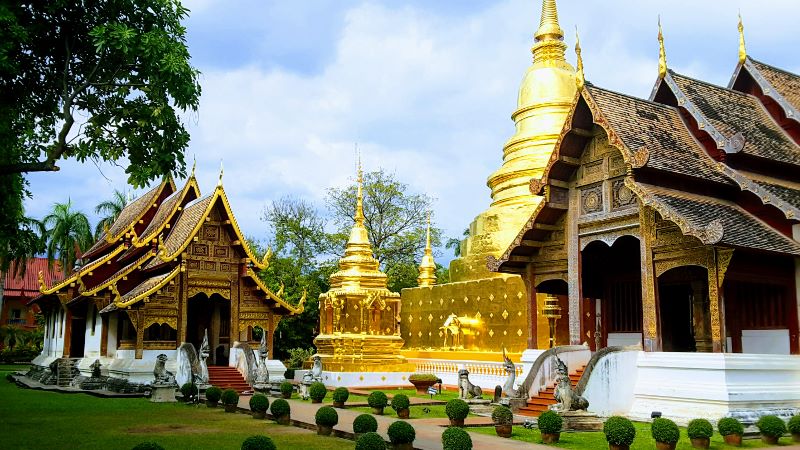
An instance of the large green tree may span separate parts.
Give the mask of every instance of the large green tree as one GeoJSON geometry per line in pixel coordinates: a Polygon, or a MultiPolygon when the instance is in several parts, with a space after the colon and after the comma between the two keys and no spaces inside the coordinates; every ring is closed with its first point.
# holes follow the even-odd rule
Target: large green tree
{"type": "Polygon", "coordinates": [[[69,158],[85,161],[126,161],[129,184],[140,186],[167,174],[181,175],[185,173],[184,151],[190,139],[180,117],[181,111],[196,111],[200,93],[197,70],[191,65],[182,22],[189,12],[176,0],[30,0],[15,2],[0,2],[0,211],[0,269],[7,268],[14,256],[30,251],[33,231],[20,225],[24,217],[23,200],[29,194],[24,174],[37,171],[58,171],[58,161],[69,158]]]}
{"type": "Polygon", "coordinates": [[[104,229],[111,226],[118,217],[127,204],[128,200],[126,193],[115,189],[112,195],[111,199],[103,201],[95,206],[95,213],[102,215],[95,228],[95,238],[99,239],[104,229]]]}
{"type": "MultiPolygon", "coordinates": [[[[375,256],[389,276],[391,285],[395,290],[416,285],[416,275],[411,278],[411,266],[416,267],[424,251],[428,212],[432,206],[432,199],[426,195],[411,192],[408,185],[398,180],[394,174],[379,170],[365,173],[363,179],[363,202],[365,223],[375,256]]],[[[353,218],[356,204],[356,186],[350,186],[346,188],[328,188],[326,201],[334,223],[338,226],[338,231],[331,235],[334,250],[341,252],[354,222],[353,218]]],[[[431,241],[433,246],[440,245],[442,231],[434,226],[431,230],[431,241]]]]}
{"type": "Polygon", "coordinates": [[[92,231],[87,217],[83,212],[73,209],[70,199],[65,203],[55,203],[51,212],[43,218],[42,222],[46,228],[47,243],[46,250],[48,259],[51,263],[57,259],[61,263],[65,276],[73,269],[79,254],[88,249],[93,243],[92,231]]]}

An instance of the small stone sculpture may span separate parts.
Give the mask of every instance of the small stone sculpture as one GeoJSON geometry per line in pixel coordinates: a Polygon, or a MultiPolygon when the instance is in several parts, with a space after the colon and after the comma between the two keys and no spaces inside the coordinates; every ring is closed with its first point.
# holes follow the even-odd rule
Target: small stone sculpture
{"type": "Polygon", "coordinates": [[[565,363],[555,355],[557,366],[557,387],[554,393],[554,397],[559,403],[550,408],[558,412],[576,411],[584,411],[589,407],[589,402],[583,397],[576,394],[573,390],[569,377],[568,369],[565,363]]]}
{"type": "Polygon", "coordinates": [[[269,391],[270,387],[269,378],[269,374],[267,366],[268,354],[266,339],[266,332],[264,331],[261,338],[259,349],[258,367],[257,368],[256,379],[254,383],[254,389],[258,391],[269,391]]]}
{"type": "Polygon", "coordinates": [[[522,398],[526,397],[526,394],[522,388],[515,390],[514,385],[516,377],[516,366],[506,354],[505,347],[503,350],[503,358],[504,360],[503,367],[507,375],[507,379],[502,388],[502,393],[509,398],[522,398]]]}
{"type": "Polygon", "coordinates": [[[472,384],[468,378],[470,372],[466,369],[459,369],[458,375],[459,397],[465,400],[471,398],[475,398],[479,399],[482,398],[482,389],[478,386],[472,384]]]}
{"type": "Polygon", "coordinates": [[[176,385],[175,376],[170,372],[166,368],[166,362],[168,358],[166,354],[159,354],[157,357],[156,362],[153,373],[155,378],[153,384],[162,386],[169,385],[176,385]]]}
{"type": "Polygon", "coordinates": [[[207,360],[210,354],[210,346],[208,340],[207,329],[204,330],[204,337],[199,352],[198,358],[199,368],[195,378],[198,385],[202,388],[206,387],[208,385],[209,375],[207,363],[207,360]]]}
{"type": "Polygon", "coordinates": [[[91,378],[96,379],[102,378],[101,377],[101,365],[99,359],[96,359],[91,366],[90,366],[92,370],[91,374],[91,378]]]}
{"type": "Polygon", "coordinates": [[[305,372],[301,383],[299,386],[299,393],[302,399],[308,399],[309,396],[308,391],[310,385],[314,382],[321,382],[323,369],[321,358],[318,354],[312,357],[313,363],[311,370],[305,372]]]}

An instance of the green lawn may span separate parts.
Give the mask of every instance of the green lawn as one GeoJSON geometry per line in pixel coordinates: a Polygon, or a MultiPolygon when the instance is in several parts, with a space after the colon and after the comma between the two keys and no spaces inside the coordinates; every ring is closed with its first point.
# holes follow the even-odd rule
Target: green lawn
{"type": "MultiPolygon", "coordinates": [[[[409,419],[432,418],[446,418],[447,416],[445,412],[445,405],[422,405],[418,406],[411,406],[409,419]]],[[[388,417],[397,417],[396,412],[391,407],[387,406],[384,410],[384,415],[388,417]]],[[[371,413],[372,409],[369,407],[353,407],[348,409],[350,410],[371,413]]]]}
{"type": "Polygon", "coordinates": [[[295,427],[280,426],[266,420],[256,420],[244,414],[227,414],[221,408],[213,409],[202,406],[186,406],[182,404],[155,404],[146,399],[105,399],[82,394],[63,394],[22,389],[6,381],[5,376],[9,371],[24,370],[21,366],[0,366],[0,435],[0,449],[129,449],[143,441],[156,441],[167,449],[239,449],[244,438],[256,434],[265,434],[272,438],[279,449],[333,450],[353,448],[353,442],[337,438],[317,436],[315,432],[295,427]]]}
{"type": "MultiPolygon", "coordinates": [[[[552,445],[555,447],[572,449],[603,448],[608,448],[604,434],[600,432],[572,432],[568,433],[562,433],[558,444],[552,445]]],[[[636,432],[636,437],[630,450],[651,450],[655,447],[655,443],[650,434],[650,424],[635,422],[636,432]]],[[[539,430],[530,430],[515,425],[511,439],[541,444],[541,438],[539,430]]],[[[725,445],[720,435],[716,434],[711,439],[710,449],[732,449],[737,447],[725,445]]],[[[692,447],[685,428],[681,428],[681,437],[676,448],[690,450],[692,447]]],[[[766,446],[758,439],[746,439],[740,448],[762,448],[766,446]]],[[[497,435],[493,427],[471,427],[465,429],[472,432],[493,435],[497,435]]],[[[780,443],[784,445],[791,445],[791,437],[782,439],[780,443]]]]}

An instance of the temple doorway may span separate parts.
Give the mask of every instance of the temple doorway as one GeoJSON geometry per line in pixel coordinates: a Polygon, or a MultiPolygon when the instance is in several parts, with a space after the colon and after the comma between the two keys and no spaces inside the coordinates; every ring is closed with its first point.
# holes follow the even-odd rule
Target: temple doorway
{"type": "Polygon", "coordinates": [[[208,335],[210,350],[209,364],[227,366],[229,353],[230,341],[230,301],[217,294],[213,294],[209,297],[204,293],[200,293],[188,299],[186,341],[193,344],[196,350],[199,350],[203,340],[205,331],[208,330],[208,335]]]}
{"type": "Polygon", "coordinates": [[[76,307],[71,310],[72,315],[71,319],[69,356],[72,358],[82,358],[84,355],[86,329],[87,309],[86,302],[76,307]]]}
{"type": "Polygon", "coordinates": [[[628,235],[616,239],[611,246],[602,241],[594,241],[585,246],[581,253],[582,312],[581,317],[583,334],[580,339],[589,343],[593,351],[609,346],[621,346],[642,344],[642,301],[640,243],[638,238],[628,235]]]}
{"type": "Polygon", "coordinates": [[[713,347],[710,330],[710,312],[708,296],[708,277],[706,268],[696,266],[685,266],[672,269],[658,277],[658,294],[661,341],[663,351],[670,352],[711,352],[713,347]]]}
{"type": "Polygon", "coordinates": [[[561,318],[556,321],[555,340],[555,345],[570,345],[568,286],[566,281],[559,279],[554,279],[542,282],[536,286],[536,296],[538,316],[537,323],[537,340],[539,348],[549,348],[549,325],[548,320],[542,316],[545,300],[547,294],[556,296],[561,310],[560,312],[561,318]]]}

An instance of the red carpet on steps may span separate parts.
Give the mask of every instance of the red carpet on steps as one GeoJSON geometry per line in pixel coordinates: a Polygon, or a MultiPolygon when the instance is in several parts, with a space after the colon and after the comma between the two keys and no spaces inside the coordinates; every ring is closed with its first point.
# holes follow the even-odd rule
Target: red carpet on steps
{"type": "Polygon", "coordinates": [[[208,366],[209,376],[209,383],[224,390],[229,388],[235,390],[241,394],[242,392],[252,390],[250,386],[236,368],[223,366],[208,366]]]}

